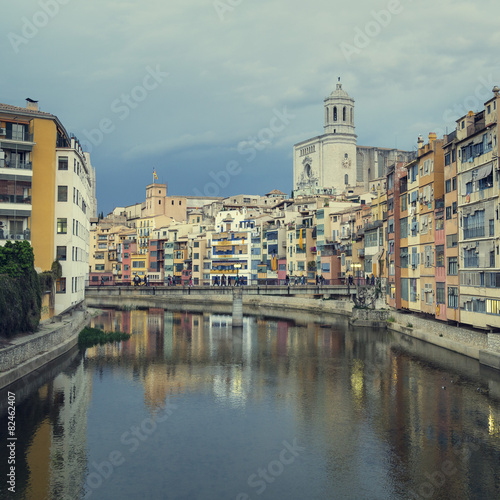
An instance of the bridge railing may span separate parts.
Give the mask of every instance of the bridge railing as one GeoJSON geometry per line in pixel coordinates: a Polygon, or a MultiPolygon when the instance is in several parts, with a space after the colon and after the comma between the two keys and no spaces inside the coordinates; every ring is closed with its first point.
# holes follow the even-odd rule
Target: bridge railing
{"type": "MultiPolygon", "coordinates": [[[[254,280],[249,284],[240,284],[236,285],[233,283],[224,285],[212,283],[210,284],[193,284],[191,286],[188,282],[171,284],[151,281],[147,285],[142,282],[137,285],[133,283],[107,280],[108,281],[92,281],[86,280],[85,287],[143,287],[147,286],[152,287],[188,287],[192,288],[221,287],[233,287],[237,286],[250,287],[264,286],[269,287],[277,287],[275,288],[286,287],[317,286],[321,287],[326,286],[347,286],[347,280],[343,279],[326,279],[317,281],[313,280],[303,280],[293,278],[289,280],[265,279],[254,280]]],[[[351,283],[352,287],[358,283],[351,283]]]]}

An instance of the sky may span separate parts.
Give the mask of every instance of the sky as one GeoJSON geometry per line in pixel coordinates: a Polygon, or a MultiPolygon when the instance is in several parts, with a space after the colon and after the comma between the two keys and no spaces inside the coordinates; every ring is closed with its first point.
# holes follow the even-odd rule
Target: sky
{"type": "Polygon", "coordinates": [[[470,110],[479,111],[490,96],[493,85],[500,84],[498,2],[491,0],[476,2],[457,0],[358,0],[354,2],[279,0],[25,0],[16,3],[4,1],[0,23],[0,52],[4,70],[0,74],[0,102],[25,107],[25,97],[39,100],[39,109],[56,115],[69,133],[75,134],[90,155],[97,177],[98,212],[145,201],[145,187],[152,182],[154,168],[160,181],[168,184],[169,195],[228,196],[235,194],[264,194],[276,188],[290,194],[292,187],[292,155],[294,143],[323,134],[324,119],[323,100],[334,90],[338,78],[355,102],[355,120],[358,145],[415,149],[418,135],[436,131],[439,137],[455,128],[455,120],[470,110]]]}

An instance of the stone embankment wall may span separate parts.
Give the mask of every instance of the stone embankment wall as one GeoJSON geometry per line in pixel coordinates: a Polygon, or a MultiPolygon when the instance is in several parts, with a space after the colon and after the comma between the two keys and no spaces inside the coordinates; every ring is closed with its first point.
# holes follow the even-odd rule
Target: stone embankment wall
{"type": "MultiPolygon", "coordinates": [[[[184,295],[163,297],[150,295],[133,297],[106,296],[103,294],[99,296],[87,297],[86,304],[90,307],[115,307],[126,308],[149,307],[160,307],[168,310],[199,311],[208,309],[212,312],[230,314],[232,310],[232,295],[228,294],[220,295],[184,295]]],[[[305,311],[316,313],[350,315],[352,310],[352,302],[345,300],[330,300],[314,299],[309,296],[297,296],[293,297],[269,296],[243,295],[243,306],[244,314],[254,314],[265,315],[275,309],[297,311],[305,311]]]]}
{"type": "Polygon", "coordinates": [[[15,338],[7,346],[0,349],[0,389],[26,376],[58,357],[67,352],[77,344],[79,333],[89,321],[91,315],[85,310],[74,310],[66,315],[55,317],[53,321],[46,321],[40,324],[39,330],[34,334],[15,338]]]}

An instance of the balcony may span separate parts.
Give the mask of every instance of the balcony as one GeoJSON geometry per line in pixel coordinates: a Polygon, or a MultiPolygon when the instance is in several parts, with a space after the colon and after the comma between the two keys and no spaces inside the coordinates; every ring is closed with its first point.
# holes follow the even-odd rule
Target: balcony
{"type": "Polygon", "coordinates": [[[0,162],[0,168],[8,168],[26,170],[32,170],[32,162],[23,162],[16,160],[5,160],[1,159],[0,162]]]}
{"type": "Polygon", "coordinates": [[[4,229],[0,228],[0,240],[30,240],[31,238],[31,234],[29,229],[24,230],[23,232],[13,233],[4,233],[4,229]]]}
{"type": "Polygon", "coordinates": [[[363,258],[365,257],[365,250],[364,248],[362,249],[358,249],[358,257],[363,258]]]}
{"type": "Polygon", "coordinates": [[[473,192],[468,195],[461,195],[462,202],[460,203],[465,204],[472,203],[493,197],[494,195],[494,188],[490,187],[482,190],[473,192]]]}
{"type": "Polygon", "coordinates": [[[15,142],[26,142],[33,143],[33,134],[27,133],[23,131],[20,131],[6,130],[5,138],[1,140],[3,143],[6,139],[7,140],[15,142]]]}
{"type": "Polygon", "coordinates": [[[0,203],[5,203],[26,204],[31,204],[31,197],[29,196],[17,195],[0,195],[0,203]]]}

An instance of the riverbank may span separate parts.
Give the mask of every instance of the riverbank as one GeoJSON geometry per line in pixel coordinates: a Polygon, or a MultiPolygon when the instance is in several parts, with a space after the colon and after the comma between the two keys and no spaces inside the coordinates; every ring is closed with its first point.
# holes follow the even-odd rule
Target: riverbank
{"type": "MultiPolygon", "coordinates": [[[[354,309],[352,301],[346,300],[331,300],[317,299],[306,296],[290,297],[243,295],[243,311],[245,315],[278,316],[276,311],[292,313],[306,312],[314,315],[317,322],[327,321],[329,315],[341,315],[347,317],[352,326],[359,327],[386,328],[478,360],[482,364],[500,370],[500,333],[489,333],[461,327],[453,326],[437,321],[386,309],[387,310],[354,309]]],[[[87,297],[86,302],[89,307],[119,308],[126,309],[158,307],[168,310],[179,310],[189,312],[199,312],[207,309],[214,313],[231,314],[232,306],[232,294],[212,295],[198,295],[192,293],[188,295],[169,296],[168,300],[160,296],[147,296],[127,297],[109,296],[87,297]]],[[[283,314],[285,320],[289,314],[283,314]]]]}
{"type": "Polygon", "coordinates": [[[37,370],[71,350],[77,343],[79,333],[90,320],[90,313],[84,309],[70,311],[66,314],[41,322],[37,332],[31,335],[15,337],[6,341],[0,349],[0,389],[26,377],[26,382],[37,376],[37,370]]]}

